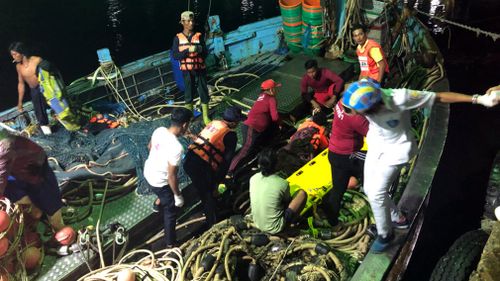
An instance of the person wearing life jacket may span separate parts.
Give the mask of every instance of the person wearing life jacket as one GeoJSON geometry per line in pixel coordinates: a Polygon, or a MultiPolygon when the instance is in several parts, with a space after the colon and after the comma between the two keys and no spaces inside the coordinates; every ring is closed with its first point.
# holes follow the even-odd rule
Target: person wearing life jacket
{"type": "Polygon", "coordinates": [[[11,201],[21,205],[27,205],[31,207],[31,215],[38,220],[43,213],[47,215],[49,223],[55,233],[53,239],[61,245],[68,245],[74,242],[76,238],[76,233],[72,228],[64,225],[61,209],[63,205],[62,198],[58,183],[53,171],[49,166],[47,156],[43,148],[34,142],[27,138],[10,134],[4,130],[0,130],[0,196],[5,196],[11,201]]]}
{"type": "Polygon", "coordinates": [[[203,129],[190,146],[185,158],[184,169],[189,176],[195,189],[197,190],[203,205],[207,224],[209,227],[216,223],[216,202],[212,195],[217,184],[221,182],[226,174],[232,159],[235,153],[237,142],[237,135],[234,130],[240,121],[244,120],[244,116],[239,108],[235,107],[229,107],[224,111],[222,120],[213,120],[203,129]]]}
{"type": "Polygon", "coordinates": [[[201,101],[203,118],[205,125],[210,122],[208,104],[210,99],[206,79],[206,70],[205,59],[208,52],[203,38],[200,32],[194,32],[194,13],[191,11],[184,11],[181,15],[180,23],[183,27],[183,31],[177,34],[173,41],[172,50],[173,57],[180,62],[180,68],[183,74],[185,89],[184,93],[186,108],[193,111],[193,100],[197,93],[201,101]]]}
{"type": "Polygon", "coordinates": [[[308,116],[314,111],[330,111],[330,112],[337,100],[339,93],[344,89],[344,82],[342,78],[332,71],[326,68],[320,67],[315,59],[311,59],[306,61],[304,66],[306,71],[301,80],[300,89],[302,98],[302,102],[292,110],[291,117],[293,121],[302,119],[304,116],[308,116]]]}
{"type": "Polygon", "coordinates": [[[302,138],[310,139],[310,143],[311,143],[316,154],[322,151],[328,147],[328,139],[326,135],[325,129],[325,125],[327,120],[325,112],[319,111],[313,115],[312,119],[308,119],[301,124],[293,135],[290,139],[291,142],[297,139],[304,139],[302,138]]]}
{"type": "Polygon", "coordinates": [[[356,51],[360,67],[360,71],[359,80],[363,78],[370,78],[383,85],[384,76],[389,73],[389,68],[386,57],[380,45],[376,41],[367,38],[366,27],[360,24],[353,24],[352,33],[354,40],[358,45],[356,51]]]}

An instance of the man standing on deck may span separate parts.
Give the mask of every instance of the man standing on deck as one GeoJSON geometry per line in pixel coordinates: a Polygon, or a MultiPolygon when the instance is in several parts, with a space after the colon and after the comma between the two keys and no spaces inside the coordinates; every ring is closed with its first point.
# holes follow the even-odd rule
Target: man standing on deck
{"type": "Polygon", "coordinates": [[[357,114],[349,108],[344,106],[341,99],[336,105],[334,111],[334,115],[328,149],[329,147],[328,158],[331,166],[332,180],[333,187],[324,197],[322,206],[324,210],[330,225],[335,226],[338,222],[339,213],[343,196],[348,186],[351,177],[361,178],[363,174],[363,167],[366,154],[365,152],[360,151],[363,145],[363,137],[368,133],[368,121],[363,115],[357,114]]]}
{"type": "Polygon", "coordinates": [[[199,195],[204,208],[208,228],[216,223],[216,203],[213,197],[213,193],[217,184],[223,180],[227,172],[232,159],[235,153],[237,142],[237,135],[234,130],[240,122],[246,118],[239,108],[233,106],[228,108],[224,111],[222,120],[214,120],[205,127],[190,146],[184,164],[184,169],[189,176],[193,184],[199,195]]]}
{"type": "Polygon", "coordinates": [[[358,45],[356,51],[358,58],[360,66],[360,71],[359,80],[363,78],[369,78],[373,79],[379,83],[383,84],[384,75],[389,73],[389,69],[385,54],[384,53],[381,46],[373,40],[367,38],[366,28],[360,24],[355,24],[352,29],[352,33],[354,40],[358,45]]]}
{"type": "Polygon", "coordinates": [[[339,94],[343,89],[344,83],[343,79],[333,72],[326,68],[319,68],[316,60],[312,59],[305,62],[306,73],[301,80],[301,89],[302,103],[294,109],[291,114],[294,121],[298,120],[311,113],[311,111],[324,111],[328,108],[329,109],[333,108],[339,94]],[[308,90],[312,87],[312,91],[308,90]]]}
{"type": "Polygon", "coordinates": [[[207,48],[200,32],[193,32],[194,26],[194,14],[190,11],[186,11],[181,14],[180,22],[183,27],[183,31],[177,34],[173,41],[172,50],[174,58],[180,61],[180,69],[182,70],[185,85],[185,89],[184,93],[186,108],[193,111],[193,98],[197,92],[201,101],[203,119],[206,126],[210,121],[208,104],[210,99],[207,85],[205,59],[207,55],[207,48]]]}
{"type": "Polygon", "coordinates": [[[171,248],[175,246],[176,240],[176,234],[175,230],[176,220],[176,207],[182,207],[184,204],[184,199],[178,187],[178,178],[177,173],[184,150],[177,138],[185,133],[193,116],[191,111],[184,108],[177,108],[172,111],[171,118],[171,124],[170,128],[160,127],[153,132],[149,146],[148,144],[149,154],[144,167],[144,177],[148,186],[158,197],[154,203],[154,210],[159,211],[162,207],[164,219],[164,232],[167,248],[171,248]]]}
{"type": "Polygon", "coordinates": [[[411,129],[411,110],[418,108],[431,108],[435,101],[446,103],[465,103],[480,104],[487,107],[492,107],[498,104],[500,97],[494,93],[470,96],[451,92],[438,92],[420,91],[405,89],[382,89],[377,84],[367,80],[362,80],[352,83],[345,92],[343,99],[343,105],[365,116],[369,122],[369,129],[367,135],[368,150],[365,162],[364,173],[364,190],[368,197],[375,219],[378,235],[371,249],[376,252],[385,251],[394,238],[393,227],[408,225],[406,218],[398,209],[388,194],[389,187],[397,177],[401,169],[417,152],[417,146],[411,129]]]}
{"type": "Polygon", "coordinates": [[[46,110],[46,101],[41,91],[37,74],[37,68],[42,59],[41,57],[36,56],[32,56],[27,47],[21,42],[13,42],[9,47],[9,52],[13,59],[13,63],[16,63],[16,68],[18,76],[18,103],[17,107],[19,112],[23,112],[23,100],[25,92],[25,82],[29,87],[33,106],[36,117],[42,131],[46,135],[51,134],[48,117],[46,110]]]}
{"type": "Polygon", "coordinates": [[[38,220],[44,212],[47,215],[49,223],[55,233],[54,239],[62,245],[68,245],[74,242],[76,235],[75,231],[70,227],[64,225],[61,209],[63,205],[57,180],[53,172],[48,163],[47,156],[43,148],[29,139],[19,136],[11,135],[4,130],[0,130],[0,196],[5,195],[8,199],[17,204],[31,206],[31,216],[38,220]]]}

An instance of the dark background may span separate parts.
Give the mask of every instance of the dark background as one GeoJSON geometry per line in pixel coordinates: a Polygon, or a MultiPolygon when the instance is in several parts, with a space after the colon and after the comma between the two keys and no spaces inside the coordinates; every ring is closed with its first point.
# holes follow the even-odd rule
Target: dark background
{"type": "MultiPolygon", "coordinates": [[[[178,22],[179,14],[187,8],[187,0],[44,0],[0,0],[0,111],[15,106],[17,98],[17,76],[7,49],[11,41],[22,41],[34,46],[38,54],[56,64],[68,83],[95,70],[98,66],[96,50],[105,47],[109,48],[116,63],[120,65],[170,48],[172,38],[181,28],[178,22]]],[[[417,247],[404,280],[426,280],[436,262],[456,238],[466,231],[478,228],[483,206],[486,187],[493,159],[500,147],[500,106],[490,110],[478,105],[458,104],[451,106],[450,122],[447,142],[433,185],[432,195],[422,232],[423,238],[417,247]]],[[[471,94],[483,94],[488,87],[500,84],[500,41],[495,42],[490,38],[434,21],[430,22],[425,16],[420,18],[437,31],[434,36],[443,53],[451,90],[471,94]],[[438,31],[445,27],[444,33],[438,31]]],[[[500,0],[442,0],[433,2],[448,19],[500,34],[500,0]]],[[[231,31],[241,24],[279,15],[278,1],[260,0],[212,0],[210,14],[220,14],[223,31],[231,31]]],[[[210,0],[192,1],[192,9],[199,18],[205,20],[209,9],[210,0]]],[[[419,1],[424,9],[429,9],[430,1],[419,1]]]]}

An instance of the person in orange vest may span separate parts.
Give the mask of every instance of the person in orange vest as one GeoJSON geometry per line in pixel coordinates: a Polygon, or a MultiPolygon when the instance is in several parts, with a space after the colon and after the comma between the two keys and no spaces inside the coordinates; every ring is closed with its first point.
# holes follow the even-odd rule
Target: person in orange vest
{"type": "Polygon", "coordinates": [[[384,53],[381,46],[376,41],[367,38],[366,27],[360,24],[355,24],[352,29],[352,33],[354,40],[358,45],[356,51],[360,66],[360,70],[359,81],[363,78],[370,78],[376,81],[380,84],[383,83],[384,75],[389,73],[389,69],[385,54],[384,53]]]}
{"type": "Polygon", "coordinates": [[[326,114],[321,111],[317,111],[312,117],[312,119],[308,119],[301,124],[293,135],[290,139],[291,142],[298,139],[310,139],[310,142],[312,145],[316,156],[320,152],[327,148],[329,143],[325,130],[325,125],[327,121],[326,114]]]}
{"type": "Polygon", "coordinates": [[[208,109],[209,95],[206,78],[206,70],[205,59],[208,52],[203,38],[200,32],[194,32],[194,13],[191,11],[184,11],[181,15],[180,23],[183,27],[183,31],[177,34],[173,41],[172,49],[173,57],[180,62],[180,69],[182,69],[185,86],[184,96],[187,109],[193,111],[193,99],[197,92],[201,101],[204,124],[208,124],[210,121],[208,109]]]}
{"type": "Polygon", "coordinates": [[[196,138],[193,144],[191,144],[185,158],[184,167],[185,172],[189,175],[193,185],[197,191],[203,204],[206,221],[209,228],[216,223],[216,203],[212,195],[217,184],[223,180],[227,172],[232,159],[235,153],[237,142],[237,135],[234,130],[241,121],[246,119],[238,107],[233,106],[228,108],[224,111],[222,120],[214,120],[207,125],[196,138]]]}

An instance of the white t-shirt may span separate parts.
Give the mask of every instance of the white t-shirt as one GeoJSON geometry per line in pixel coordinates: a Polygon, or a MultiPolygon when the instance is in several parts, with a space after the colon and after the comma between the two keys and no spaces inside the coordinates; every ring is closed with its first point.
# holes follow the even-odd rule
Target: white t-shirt
{"type": "Polygon", "coordinates": [[[183,147],[175,135],[168,131],[168,129],[164,127],[158,127],[153,133],[151,139],[151,147],[148,158],[145,162],[144,171],[144,177],[151,186],[156,187],[162,187],[168,185],[168,165],[179,166],[184,149],[183,147]]]}
{"type": "Polygon", "coordinates": [[[436,94],[433,92],[409,90],[410,89],[382,89],[383,93],[385,106],[375,113],[366,115],[369,122],[369,129],[367,134],[368,152],[372,157],[376,157],[385,164],[394,165],[405,163],[409,161],[417,152],[417,148],[414,136],[411,129],[411,109],[426,107],[431,108],[434,102],[436,94]]]}

